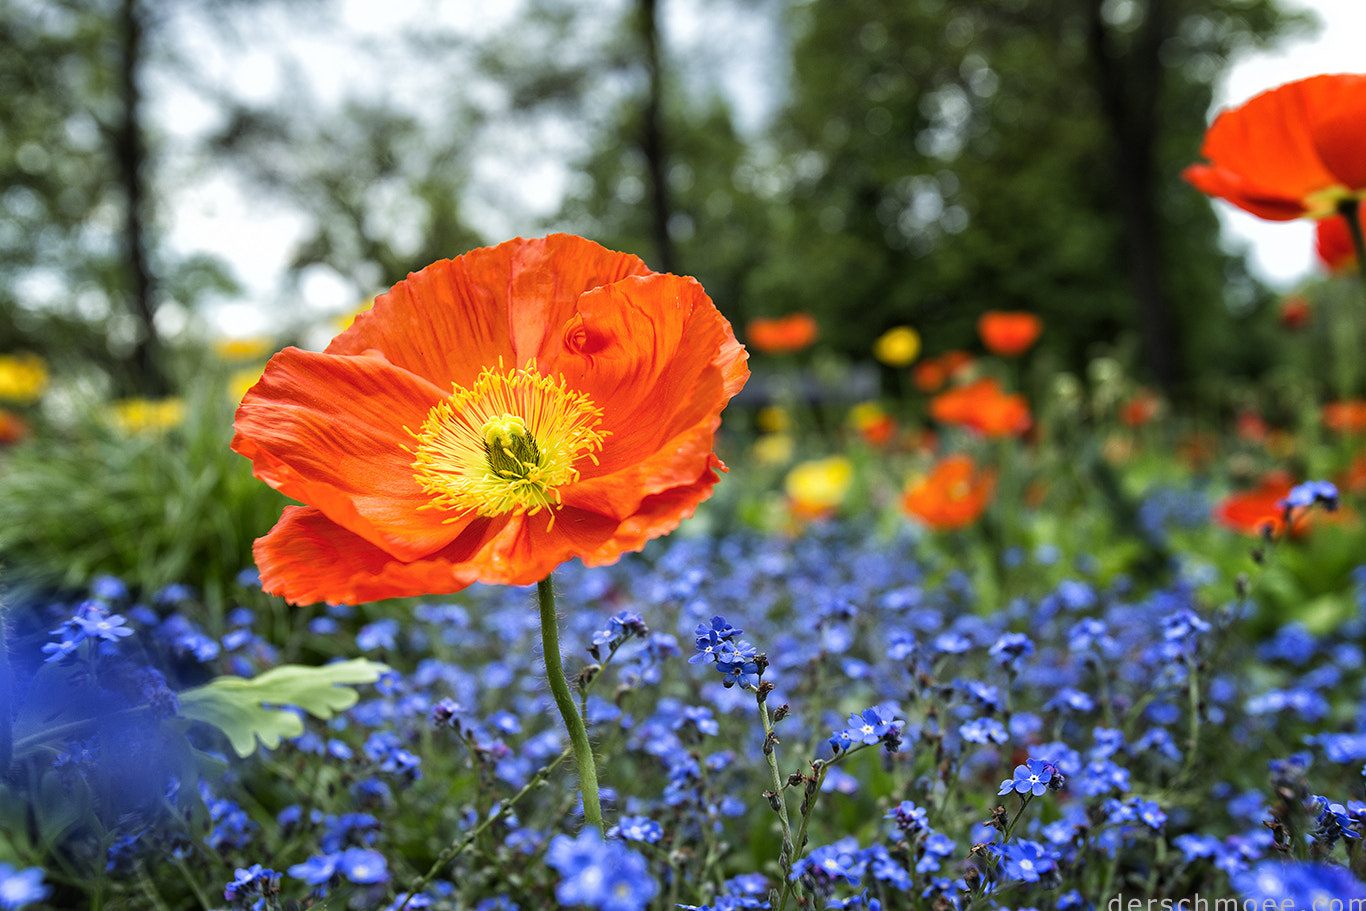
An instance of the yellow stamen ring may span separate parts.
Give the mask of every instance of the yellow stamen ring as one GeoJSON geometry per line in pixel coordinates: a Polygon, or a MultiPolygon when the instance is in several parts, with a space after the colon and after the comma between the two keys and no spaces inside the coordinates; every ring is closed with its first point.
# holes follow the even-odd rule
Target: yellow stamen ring
{"type": "Polygon", "coordinates": [[[586,394],[566,389],[565,382],[540,375],[533,364],[504,372],[501,360],[497,368],[486,368],[468,389],[455,385],[451,395],[432,407],[418,432],[413,465],[417,485],[433,499],[423,508],[440,508],[456,513],[445,521],[456,521],[472,513],[489,518],[511,512],[533,515],[543,510],[551,510],[560,504],[558,489],[579,479],[575,463],[583,456],[597,464],[596,454],[607,434],[596,429],[603,415],[586,394]]]}

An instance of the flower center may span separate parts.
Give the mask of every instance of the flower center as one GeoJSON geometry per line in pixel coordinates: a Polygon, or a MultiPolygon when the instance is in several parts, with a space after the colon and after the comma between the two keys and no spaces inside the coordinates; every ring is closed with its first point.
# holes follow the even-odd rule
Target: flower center
{"type": "Polygon", "coordinates": [[[489,517],[512,513],[533,515],[544,509],[551,510],[560,504],[558,489],[579,479],[576,461],[585,456],[594,462],[606,433],[596,429],[603,416],[587,395],[566,389],[563,378],[556,380],[540,375],[533,364],[505,372],[500,361],[498,368],[486,368],[469,388],[454,386],[452,394],[431,409],[416,436],[413,467],[418,485],[433,498],[428,506],[456,513],[447,522],[472,514],[489,517]]]}

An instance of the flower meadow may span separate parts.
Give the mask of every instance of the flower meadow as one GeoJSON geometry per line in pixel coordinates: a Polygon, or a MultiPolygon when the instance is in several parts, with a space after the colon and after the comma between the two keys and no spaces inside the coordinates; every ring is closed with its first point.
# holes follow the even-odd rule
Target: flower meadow
{"type": "MultiPolygon", "coordinates": [[[[699,284],[574,236],[512,240],[431,265],[380,296],[325,346],[199,352],[183,398],[45,408],[60,379],[30,354],[0,359],[9,438],[0,452],[0,500],[13,509],[0,537],[7,569],[0,664],[0,908],[405,909],[954,909],[1351,908],[1366,900],[1366,530],[1366,405],[1302,336],[1322,302],[1288,300],[1280,319],[1303,368],[1271,390],[1240,389],[1207,413],[1186,413],[1137,380],[1120,351],[1097,355],[1082,376],[1050,368],[1047,324],[1026,310],[991,310],[978,321],[980,348],[942,350],[908,324],[888,330],[867,354],[894,381],[854,396],[861,365],[808,359],[821,327],[805,313],[733,328],[699,284]]],[[[1216,121],[1191,183],[1268,218],[1317,217],[1332,301],[1363,291],[1344,259],[1365,260],[1357,209],[1366,181],[1343,136],[1360,130],[1364,77],[1320,77],[1258,98],[1216,121]],[[1311,138],[1247,149],[1259,116],[1311,138]]]]}

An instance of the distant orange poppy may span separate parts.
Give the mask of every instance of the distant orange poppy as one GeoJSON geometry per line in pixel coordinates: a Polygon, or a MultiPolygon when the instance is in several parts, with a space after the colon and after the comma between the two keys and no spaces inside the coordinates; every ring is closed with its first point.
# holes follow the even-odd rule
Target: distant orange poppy
{"type": "Polygon", "coordinates": [[[958,454],[946,457],[935,464],[929,474],[907,488],[903,498],[903,508],[933,529],[944,530],[966,527],[978,519],[990,501],[995,490],[995,475],[991,471],[979,470],[971,458],[965,455],[958,454]]]}
{"type": "Polygon", "coordinates": [[[1278,321],[1283,328],[1292,331],[1298,331],[1306,327],[1311,320],[1312,310],[1308,300],[1302,295],[1296,294],[1285,297],[1281,300],[1278,310],[1278,321]]]}
{"type": "Polygon", "coordinates": [[[960,370],[972,363],[972,357],[967,351],[951,350],[938,356],[919,361],[912,370],[912,380],[916,388],[922,392],[929,393],[937,392],[960,370]]]}
{"type": "Polygon", "coordinates": [[[1028,404],[1022,395],[1004,393],[993,378],[987,377],[943,392],[930,401],[929,412],[936,421],[966,426],[984,435],[993,437],[1021,434],[1027,431],[1033,422],[1028,404]]]}
{"type": "MultiPolygon", "coordinates": [[[[1354,270],[1356,266],[1356,254],[1354,245],[1346,219],[1339,214],[1316,222],[1316,251],[1319,259],[1331,273],[1338,274],[1354,270]]],[[[1366,206],[1358,205],[1358,218],[1366,216],[1366,206]]]]}
{"type": "Polygon", "coordinates": [[[797,352],[811,346],[819,336],[819,327],[814,317],[806,313],[796,313],[780,318],[755,318],[746,325],[746,340],[754,349],[767,354],[781,354],[797,352]]]}
{"type": "Polygon", "coordinates": [[[6,409],[0,408],[0,445],[10,445],[21,441],[29,436],[30,432],[28,423],[21,417],[13,412],[6,409]]]}
{"type": "Polygon", "coordinates": [[[745,351],[700,285],[690,278],[651,272],[641,260],[570,235],[518,239],[436,263],[398,283],[319,353],[287,348],[274,356],[237,411],[233,449],[251,460],[256,476],[306,506],[287,506],[280,522],[253,548],[264,588],[295,603],[368,601],[382,598],[455,592],[475,581],[529,585],[572,556],[591,566],[605,565],[674,528],[709,496],[723,466],[711,449],[722,409],[748,378],[745,351]]]}
{"type": "Polygon", "coordinates": [[[1118,415],[1121,422],[1130,427],[1140,427],[1152,421],[1162,410],[1162,400],[1150,390],[1140,388],[1130,399],[1120,405],[1118,415]]]}
{"type": "Polygon", "coordinates": [[[1043,328],[1042,320],[1035,314],[1022,311],[987,311],[980,316],[977,323],[978,333],[986,348],[994,354],[1004,357],[1016,357],[1028,350],[1037,340],[1043,328]]]}
{"type": "MultiPolygon", "coordinates": [[[[1281,503],[1295,485],[1289,473],[1277,470],[1265,476],[1256,488],[1230,494],[1217,503],[1214,509],[1214,517],[1220,524],[1242,533],[1259,536],[1266,535],[1278,536],[1284,529],[1284,509],[1281,503]]],[[[1302,521],[1297,519],[1292,533],[1302,533],[1305,527],[1302,521]]]]}
{"type": "Polygon", "coordinates": [[[849,419],[864,441],[871,446],[880,447],[890,442],[896,433],[897,427],[895,419],[890,415],[876,402],[864,402],[856,405],[851,409],[849,419]]]}
{"type": "Polygon", "coordinates": [[[1182,176],[1203,192],[1224,199],[1257,216],[1269,220],[1288,220],[1301,217],[1320,219],[1333,215],[1344,202],[1366,196],[1366,157],[1360,153],[1366,146],[1366,74],[1320,75],[1287,84],[1258,95],[1240,107],[1220,113],[1207,132],[1200,153],[1209,163],[1189,166],[1182,176]]]}
{"type": "Polygon", "coordinates": [[[1366,433],[1366,399],[1351,399],[1323,404],[1321,414],[1324,425],[1332,431],[1345,434],[1357,434],[1366,433]]]}

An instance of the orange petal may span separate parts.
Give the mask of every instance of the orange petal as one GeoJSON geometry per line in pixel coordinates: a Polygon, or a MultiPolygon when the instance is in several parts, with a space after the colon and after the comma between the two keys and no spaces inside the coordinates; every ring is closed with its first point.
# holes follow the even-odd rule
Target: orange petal
{"type": "Polygon", "coordinates": [[[471,524],[462,535],[441,551],[417,561],[403,562],[331,521],[315,508],[288,506],[274,529],[256,541],[253,550],[264,590],[296,604],[327,602],[356,604],[389,598],[451,593],[463,589],[479,578],[474,568],[468,561],[500,526],[486,520],[471,524]]]}
{"type": "Polygon", "coordinates": [[[404,427],[417,428],[443,394],[435,386],[375,355],[337,356],[286,348],[270,361],[260,381],[247,393],[237,413],[232,449],[252,460],[255,475],[285,495],[320,509],[330,520],[402,560],[413,560],[446,546],[460,534],[468,520],[448,523],[450,512],[424,508],[431,500],[414,481],[412,437],[404,427]]]}
{"type": "Polygon", "coordinates": [[[636,257],[611,251],[584,239],[566,234],[530,240],[518,238],[496,246],[474,250],[454,259],[437,262],[399,282],[328,345],[327,354],[358,354],[374,348],[392,363],[429,380],[448,393],[453,383],[469,387],[484,368],[495,366],[502,356],[510,367],[523,365],[540,350],[544,334],[568,319],[580,294],[601,285],[650,270],[636,257]]]}
{"type": "Polygon", "coordinates": [[[580,464],[581,481],[561,491],[565,503],[601,512],[620,520],[632,514],[645,497],[694,482],[708,461],[721,410],[748,376],[744,349],[735,340],[731,328],[694,280],[670,275],[652,275],[597,289],[581,297],[576,316],[565,324],[558,347],[551,346],[545,362],[553,372],[564,374],[573,388],[588,393],[604,414],[601,428],[609,434],[595,464],[580,464]]]}
{"type": "MultiPolygon", "coordinates": [[[[1221,113],[1208,130],[1201,154],[1217,168],[1235,173],[1241,181],[1242,194],[1250,199],[1279,197],[1300,200],[1315,192],[1340,183],[1339,179],[1326,168],[1319,155],[1311,129],[1310,113],[1327,92],[1334,91],[1328,81],[1334,77],[1317,77],[1288,84],[1256,96],[1239,108],[1221,113]]],[[[1241,205],[1237,197],[1229,199],[1241,205]]]]}
{"type": "Polygon", "coordinates": [[[1193,165],[1183,170],[1182,177],[1207,195],[1224,199],[1260,218],[1275,221],[1292,220],[1303,216],[1307,211],[1302,197],[1294,197],[1250,185],[1237,174],[1227,169],[1205,165],[1193,165]]]}
{"type": "Polygon", "coordinates": [[[1313,104],[1309,117],[1309,127],[1317,153],[1328,171],[1333,174],[1338,182],[1355,191],[1366,190],[1366,110],[1366,75],[1349,74],[1318,77],[1309,81],[1306,90],[1312,93],[1313,104]]]}

